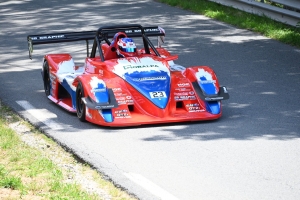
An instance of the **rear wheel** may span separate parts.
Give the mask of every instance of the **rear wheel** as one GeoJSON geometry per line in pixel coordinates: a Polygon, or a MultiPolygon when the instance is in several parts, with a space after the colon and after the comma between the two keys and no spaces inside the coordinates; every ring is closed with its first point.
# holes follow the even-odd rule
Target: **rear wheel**
{"type": "Polygon", "coordinates": [[[43,75],[44,87],[45,93],[48,97],[50,95],[50,91],[51,87],[50,84],[51,84],[49,72],[49,66],[47,61],[45,61],[43,65],[43,75]]]}
{"type": "Polygon", "coordinates": [[[82,99],[84,96],[84,90],[81,82],[79,82],[76,90],[76,107],[77,115],[80,121],[84,122],[85,120],[86,122],[85,116],[86,118],[86,107],[82,99]]]}

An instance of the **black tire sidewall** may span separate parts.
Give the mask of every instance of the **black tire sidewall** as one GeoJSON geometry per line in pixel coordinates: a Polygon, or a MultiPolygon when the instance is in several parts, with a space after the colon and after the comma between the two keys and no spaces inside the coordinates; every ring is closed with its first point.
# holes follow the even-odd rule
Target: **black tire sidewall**
{"type": "Polygon", "coordinates": [[[50,87],[51,89],[50,85],[51,83],[49,70],[49,66],[47,61],[45,61],[43,65],[43,75],[44,89],[46,96],[49,96],[50,94],[50,87]]]}
{"type": "Polygon", "coordinates": [[[76,107],[77,117],[78,117],[80,121],[86,121],[85,116],[86,118],[86,109],[85,105],[82,100],[81,98],[84,97],[84,90],[81,82],[79,82],[76,89],[76,107]]]}

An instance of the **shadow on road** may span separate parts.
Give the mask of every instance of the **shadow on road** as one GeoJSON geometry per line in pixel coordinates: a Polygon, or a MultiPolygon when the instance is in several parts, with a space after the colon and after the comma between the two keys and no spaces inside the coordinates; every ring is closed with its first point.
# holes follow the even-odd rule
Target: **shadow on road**
{"type": "Polygon", "coordinates": [[[174,54],[179,54],[179,60],[175,62],[184,66],[207,65],[215,70],[222,85],[226,85],[231,96],[229,100],[223,103],[223,115],[221,119],[214,121],[169,124],[122,128],[128,131],[135,129],[151,129],[159,128],[172,134],[166,135],[155,135],[143,139],[147,141],[154,141],[161,140],[172,141],[188,139],[199,140],[215,140],[222,139],[249,140],[262,137],[272,140],[288,140],[300,137],[300,107],[298,101],[300,97],[299,87],[300,83],[300,51],[294,48],[266,38],[246,30],[234,29],[230,26],[215,21],[214,27],[205,17],[190,13],[186,10],[186,15],[180,15],[175,12],[163,12],[156,14],[155,10],[161,8],[161,4],[153,1],[120,1],[119,9],[115,11],[115,4],[109,1],[91,1],[87,3],[80,1],[58,1],[48,1],[26,0],[22,1],[0,1],[0,23],[1,29],[0,36],[1,40],[0,47],[1,58],[0,75],[0,98],[11,106],[17,108],[10,98],[23,98],[29,101],[35,98],[36,107],[41,109],[46,107],[57,114],[57,121],[61,121],[71,130],[78,131],[78,129],[104,129],[109,135],[121,129],[101,127],[86,123],[73,123],[65,117],[76,120],[76,115],[65,113],[61,114],[61,110],[47,100],[43,92],[42,80],[40,72],[42,56],[47,53],[52,52],[60,53],[71,52],[76,62],[83,63],[85,52],[85,44],[48,45],[35,47],[33,60],[28,59],[26,36],[30,34],[76,31],[84,31],[95,30],[104,24],[139,23],[143,25],[159,25],[165,28],[167,34],[165,47],[174,54]],[[145,9],[144,15],[137,16],[138,9],[145,9]],[[154,4],[151,9],[147,9],[147,4],[154,4]],[[16,94],[11,96],[11,92],[16,94]]]}

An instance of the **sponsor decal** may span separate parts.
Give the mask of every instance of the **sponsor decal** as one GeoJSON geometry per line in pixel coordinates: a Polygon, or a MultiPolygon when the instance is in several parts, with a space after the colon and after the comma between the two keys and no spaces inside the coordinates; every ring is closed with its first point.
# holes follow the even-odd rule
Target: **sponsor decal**
{"type": "Polygon", "coordinates": [[[106,88],[95,88],[91,90],[91,91],[95,93],[96,92],[106,92],[106,88]]]}
{"type": "Polygon", "coordinates": [[[127,113],[129,111],[125,109],[122,110],[117,110],[114,112],[115,114],[122,113],[127,113]]]}
{"type": "Polygon", "coordinates": [[[123,98],[119,100],[117,98],[117,102],[119,105],[128,104],[132,104],[135,102],[131,99],[127,99],[127,97],[125,101],[125,97],[123,100],[123,98]]]}
{"type": "Polygon", "coordinates": [[[192,110],[199,110],[201,108],[199,107],[190,107],[187,109],[192,110]]]}
{"type": "Polygon", "coordinates": [[[95,106],[95,109],[106,109],[116,107],[113,105],[103,105],[99,106],[95,106]]]}
{"type": "Polygon", "coordinates": [[[174,93],[174,95],[179,96],[184,95],[188,95],[190,93],[186,92],[182,92],[178,93],[174,93]]]}
{"type": "Polygon", "coordinates": [[[123,90],[120,88],[113,88],[113,90],[112,88],[113,92],[121,92],[123,90]]]}
{"type": "MultiPolygon", "coordinates": [[[[154,60],[153,58],[147,57],[143,57],[145,58],[140,58],[132,59],[134,58],[128,59],[119,59],[117,64],[114,68],[113,72],[118,75],[124,79],[126,79],[124,75],[129,76],[132,74],[135,74],[139,72],[144,72],[142,73],[151,72],[166,72],[167,76],[171,75],[169,70],[162,62],[154,60]]],[[[141,76],[144,77],[153,77],[151,76],[141,76]]]]}
{"type": "Polygon", "coordinates": [[[125,30],[125,33],[137,33],[141,32],[141,30],[125,30]]]}
{"type": "Polygon", "coordinates": [[[129,116],[129,114],[127,113],[117,113],[116,116],[118,117],[125,116],[129,116]]]}
{"type": "Polygon", "coordinates": [[[126,103],[129,104],[133,104],[135,102],[132,100],[126,100],[126,103]]]}
{"type": "Polygon", "coordinates": [[[149,32],[160,31],[156,28],[152,29],[144,29],[145,32],[149,32]]]}
{"type": "MultiPolygon", "coordinates": [[[[142,31],[139,29],[132,29],[130,30],[126,30],[123,32],[128,33],[139,33],[142,31]]],[[[144,32],[154,32],[154,31],[158,32],[159,30],[157,28],[154,28],[150,29],[144,29],[144,32]]]]}
{"type": "Polygon", "coordinates": [[[174,97],[176,101],[189,100],[194,100],[197,98],[194,96],[176,96],[174,97]]]}
{"type": "Polygon", "coordinates": [[[150,77],[136,78],[132,79],[135,81],[141,81],[156,80],[166,80],[166,76],[160,76],[158,77],[150,77]]]}
{"type": "Polygon", "coordinates": [[[124,96],[123,93],[114,93],[114,94],[116,97],[123,96],[124,96]]]}
{"type": "Polygon", "coordinates": [[[131,116],[117,116],[114,118],[131,118],[131,116]]]}
{"type": "Polygon", "coordinates": [[[31,39],[33,40],[44,39],[58,39],[63,38],[66,36],[64,35],[49,35],[47,36],[32,37],[31,39]]]}
{"type": "Polygon", "coordinates": [[[120,100],[122,101],[118,101],[116,102],[120,105],[122,105],[126,104],[126,101],[125,100],[120,100]]]}
{"type": "Polygon", "coordinates": [[[179,92],[184,91],[191,91],[191,89],[189,88],[175,88],[176,91],[181,91],[179,92]]]}
{"type": "Polygon", "coordinates": [[[186,107],[194,107],[195,106],[196,107],[200,105],[197,103],[194,104],[187,104],[186,107]]]}
{"type": "Polygon", "coordinates": [[[189,110],[189,112],[204,112],[206,110],[201,109],[203,110],[189,110]]]}
{"type": "Polygon", "coordinates": [[[116,100],[119,101],[125,100],[125,97],[117,97],[116,100]]]}
{"type": "Polygon", "coordinates": [[[200,83],[203,84],[208,84],[215,83],[217,81],[213,80],[200,80],[200,83]]]}
{"type": "Polygon", "coordinates": [[[147,68],[152,68],[157,67],[158,69],[159,66],[155,64],[151,65],[126,65],[122,67],[126,70],[127,69],[132,69],[147,68]]]}
{"type": "Polygon", "coordinates": [[[131,118],[131,117],[127,109],[122,109],[124,110],[116,110],[114,113],[116,118],[131,118]]]}
{"type": "Polygon", "coordinates": [[[176,85],[178,85],[178,87],[190,87],[190,84],[188,83],[180,83],[176,85]]]}

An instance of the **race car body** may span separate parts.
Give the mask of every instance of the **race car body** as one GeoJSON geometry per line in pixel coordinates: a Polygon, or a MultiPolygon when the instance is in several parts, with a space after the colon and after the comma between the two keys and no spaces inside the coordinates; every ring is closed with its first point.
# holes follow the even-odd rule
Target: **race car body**
{"type": "Polygon", "coordinates": [[[87,40],[87,55],[83,66],[76,66],[71,55],[67,54],[48,54],[44,56],[42,74],[45,92],[50,100],[71,112],[77,113],[78,118],[82,121],[87,121],[104,126],[133,126],[145,124],[151,124],[220,119],[222,113],[221,106],[221,101],[229,98],[226,87],[220,87],[218,80],[213,70],[207,66],[184,67],[173,62],[179,57],[169,53],[165,48],[161,47],[165,34],[164,30],[159,27],[144,27],[134,24],[132,25],[108,26],[101,27],[95,32],[66,33],[35,35],[28,35],[30,58],[33,45],[40,44],[87,40]],[[157,36],[159,41],[156,48],[148,37],[157,36]],[[142,48],[138,49],[132,40],[141,39],[142,48]],[[94,40],[92,50],[89,54],[88,40],[94,40]]]}

